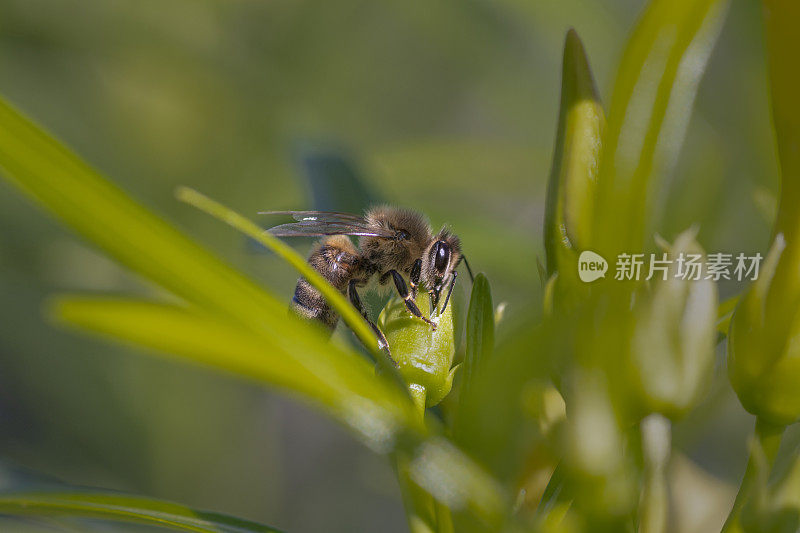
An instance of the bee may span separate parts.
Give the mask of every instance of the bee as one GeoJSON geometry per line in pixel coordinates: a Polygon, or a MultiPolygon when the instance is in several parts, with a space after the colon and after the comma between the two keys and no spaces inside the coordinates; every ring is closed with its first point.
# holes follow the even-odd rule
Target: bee
{"type": "MultiPolygon", "coordinates": [[[[458,275],[457,268],[463,260],[472,280],[473,274],[462,251],[459,238],[445,227],[435,234],[426,218],[416,211],[388,206],[378,206],[368,210],[364,216],[335,212],[313,211],[268,211],[259,214],[292,216],[296,222],[278,225],[268,230],[272,235],[279,237],[322,237],[310,253],[308,263],[335,288],[344,294],[363,317],[377,336],[379,347],[391,357],[388,343],[383,333],[369,316],[362,303],[359,292],[363,290],[387,288],[391,282],[411,314],[436,329],[435,317],[446,309],[458,275]],[[414,300],[420,287],[431,295],[429,317],[424,316],[414,300]],[[441,310],[437,312],[439,300],[446,286],[448,290],[441,310]],[[358,246],[353,244],[350,236],[358,236],[358,246]]],[[[337,325],[339,317],[320,292],[302,277],[298,280],[290,307],[298,316],[319,322],[332,332],[337,325]]]]}

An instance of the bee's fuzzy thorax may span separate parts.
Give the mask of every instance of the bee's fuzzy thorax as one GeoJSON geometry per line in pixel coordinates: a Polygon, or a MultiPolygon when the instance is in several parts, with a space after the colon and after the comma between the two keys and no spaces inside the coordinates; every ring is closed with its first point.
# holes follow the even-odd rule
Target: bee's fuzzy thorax
{"type": "Polygon", "coordinates": [[[432,231],[426,218],[421,214],[412,210],[383,205],[371,209],[366,213],[365,218],[369,225],[382,229],[388,229],[399,232],[400,238],[396,240],[392,239],[369,237],[361,237],[359,246],[368,262],[374,264],[378,272],[382,273],[392,268],[396,268],[407,275],[415,260],[420,257],[432,239],[432,231]]]}

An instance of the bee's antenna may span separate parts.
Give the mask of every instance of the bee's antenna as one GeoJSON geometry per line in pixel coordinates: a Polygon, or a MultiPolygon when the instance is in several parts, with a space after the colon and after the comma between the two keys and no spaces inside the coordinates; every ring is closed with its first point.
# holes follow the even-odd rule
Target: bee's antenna
{"type": "Polygon", "coordinates": [[[462,255],[461,258],[465,264],[469,274],[471,282],[474,282],[474,276],[468,261],[465,255],[462,255]]]}

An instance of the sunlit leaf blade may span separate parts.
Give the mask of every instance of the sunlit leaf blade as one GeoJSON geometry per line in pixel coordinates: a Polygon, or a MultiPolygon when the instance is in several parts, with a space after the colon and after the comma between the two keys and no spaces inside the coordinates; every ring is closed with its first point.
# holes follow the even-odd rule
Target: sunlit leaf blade
{"type": "Polygon", "coordinates": [[[653,194],[659,189],[659,178],[669,173],[675,163],[691,113],[698,84],[723,21],[728,0],[654,0],[648,6],[627,44],[617,76],[610,105],[598,183],[597,205],[591,240],[603,256],[612,257],[621,251],[632,253],[641,249],[650,230],[653,194]]]}
{"type": "MultiPolygon", "coordinates": [[[[323,380],[291,352],[286,352],[266,339],[236,325],[197,311],[176,306],[145,301],[84,297],[61,297],[52,304],[52,311],[56,318],[89,330],[156,350],[177,355],[198,363],[221,369],[240,376],[286,389],[315,404],[356,431],[365,443],[379,452],[399,451],[411,460],[427,462],[430,446],[421,427],[408,423],[409,430],[397,426],[402,417],[392,405],[357,395],[336,380],[323,380]]],[[[439,500],[447,501],[465,479],[474,484],[491,478],[453,445],[435,447],[446,462],[436,467],[445,473],[442,479],[427,489],[439,500]]],[[[480,490],[459,496],[456,509],[476,513],[486,520],[497,518],[504,497],[493,483],[480,490]]]]}
{"type": "Polygon", "coordinates": [[[20,492],[0,493],[0,514],[30,516],[58,516],[99,519],[121,522],[143,524],[178,531],[218,533],[271,533],[279,530],[261,524],[217,513],[195,510],[178,504],[137,496],[131,496],[110,492],[86,491],[35,491],[33,492],[20,492]]]}
{"type": "Polygon", "coordinates": [[[355,332],[365,345],[377,351],[377,339],[363,318],[351,304],[315,270],[310,266],[306,260],[290,247],[279,239],[273,236],[248,219],[196,191],[186,187],[179,187],[176,192],[177,198],[219,219],[266,246],[292,266],[316,288],[324,295],[326,299],[347,324],[355,332]]]}
{"type": "MultiPolygon", "coordinates": [[[[373,392],[358,391],[367,396],[386,394],[388,389],[383,381],[372,376],[370,367],[354,353],[348,354],[323,342],[287,316],[286,307],[256,285],[137,203],[5,102],[0,101],[0,163],[4,176],[38,201],[64,222],[120,262],[185,299],[211,311],[225,314],[256,330],[269,335],[286,350],[291,350],[308,358],[307,362],[328,379],[336,379],[355,385],[356,380],[373,392]]],[[[361,335],[372,335],[361,320],[361,335]]],[[[344,314],[350,321],[354,312],[351,306],[344,314]]]]}
{"type": "Polygon", "coordinates": [[[143,300],[61,296],[50,304],[51,315],[59,321],[167,353],[179,355],[200,363],[220,368],[262,383],[269,383],[299,392],[328,406],[333,406],[336,393],[329,385],[310,372],[290,353],[245,329],[211,315],[170,304],[164,304],[143,300]]]}
{"type": "MultiPolygon", "coordinates": [[[[335,392],[340,402],[336,407],[363,439],[377,451],[399,450],[413,458],[425,451],[425,431],[408,398],[381,376],[376,376],[371,364],[357,354],[328,342],[311,326],[289,316],[286,307],[245,277],[222,262],[134,201],[6,103],[0,100],[0,163],[4,176],[79,233],[123,264],[198,306],[205,313],[224,317],[233,324],[226,335],[241,328],[250,331],[254,338],[236,340],[240,345],[248,345],[257,339],[275,347],[276,351],[293,354],[298,364],[316,378],[306,388],[322,382],[335,392]]],[[[110,309],[105,303],[63,300],[56,308],[65,320],[141,342],[144,334],[134,332],[131,324],[144,319],[139,315],[117,330],[110,309]]],[[[486,475],[457,449],[453,448],[443,455],[449,459],[440,467],[453,474],[429,489],[437,499],[445,501],[463,479],[484,479],[486,475]]],[[[489,488],[459,499],[455,503],[474,513],[497,516],[502,495],[489,488]]],[[[286,366],[268,377],[262,366],[262,378],[273,384],[281,374],[286,386],[297,386],[288,375],[292,367],[286,366]]],[[[307,268],[302,259],[269,240],[270,245],[300,269],[307,268]]],[[[248,367],[241,358],[227,365],[232,371],[256,373],[256,367],[248,367]]],[[[141,308],[130,310],[124,304],[115,310],[121,314],[142,312],[141,308]]],[[[156,342],[175,343],[168,340],[150,340],[148,345],[163,350],[171,346],[153,346],[156,342]]],[[[220,363],[214,351],[204,354],[220,363]]],[[[170,309],[172,320],[184,320],[170,309]]],[[[152,326],[161,319],[144,321],[152,326]]]]}
{"type": "Polygon", "coordinates": [[[264,323],[267,316],[282,311],[284,306],[236,271],[190,240],[166,222],[136,202],[0,98],[0,166],[3,176],[21,189],[67,225],[121,263],[179,296],[207,308],[217,310],[259,327],[264,323]]]}
{"type": "Polygon", "coordinates": [[[310,372],[349,393],[352,398],[366,400],[370,408],[381,406],[398,416],[397,420],[411,420],[411,402],[404,401],[397,388],[390,386],[386,380],[375,376],[371,365],[357,354],[332,345],[311,328],[288,315],[286,307],[249,280],[138,204],[44,132],[4,102],[0,101],[0,167],[5,177],[41,203],[63,221],[117,260],[176,294],[212,313],[225,315],[266,338],[285,351],[294,353],[310,372]]]}
{"type": "Polygon", "coordinates": [[[575,30],[569,30],[565,40],[562,74],[561,99],[556,140],[548,186],[545,219],[545,243],[547,258],[547,273],[550,277],[561,266],[564,270],[568,260],[572,258],[570,251],[586,247],[589,240],[601,144],[601,137],[605,121],[602,107],[582,43],[575,30]]]}
{"type": "MultiPolygon", "coordinates": [[[[53,302],[52,312],[57,319],[82,328],[132,342],[152,349],[177,355],[266,384],[278,386],[316,404],[348,426],[368,445],[379,452],[390,451],[396,433],[406,426],[421,429],[411,411],[411,404],[398,390],[377,377],[367,361],[355,355],[339,354],[333,346],[320,339],[316,352],[310,357],[303,350],[285,348],[282,343],[211,315],[181,307],[138,300],[82,297],[63,297],[53,302]]],[[[306,335],[306,341],[313,341],[317,333],[311,328],[287,318],[284,324],[287,334],[306,335]]]]}
{"type": "Polygon", "coordinates": [[[781,178],[780,203],[775,228],[775,233],[784,233],[788,243],[796,240],[795,236],[800,228],[800,211],[798,207],[800,200],[800,114],[800,70],[797,63],[797,54],[800,49],[800,32],[798,32],[798,22],[800,18],[800,3],[794,0],[763,0],[773,119],[780,162],[781,178]]]}

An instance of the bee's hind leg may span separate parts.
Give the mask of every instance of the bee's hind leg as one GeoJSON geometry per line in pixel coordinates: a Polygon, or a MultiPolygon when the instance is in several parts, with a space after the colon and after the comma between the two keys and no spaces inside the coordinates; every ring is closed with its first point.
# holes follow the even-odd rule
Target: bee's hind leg
{"type": "Polygon", "coordinates": [[[378,339],[378,345],[379,349],[383,350],[391,363],[396,367],[398,366],[392,357],[388,342],[384,334],[372,320],[371,321],[364,309],[360,298],[356,289],[356,280],[351,280],[348,285],[348,296],[351,303],[355,307],[375,333],[378,339]]]}
{"type": "Polygon", "coordinates": [[[392,276],[397,290],[399,294],[403,299],[406,307],[413,315],[421,319],[432,327],[434,331],[436,328],[436,324],[422,314],[408,290],[402,276],[395,270],[390,270],[389,272],[392,276]]]}

